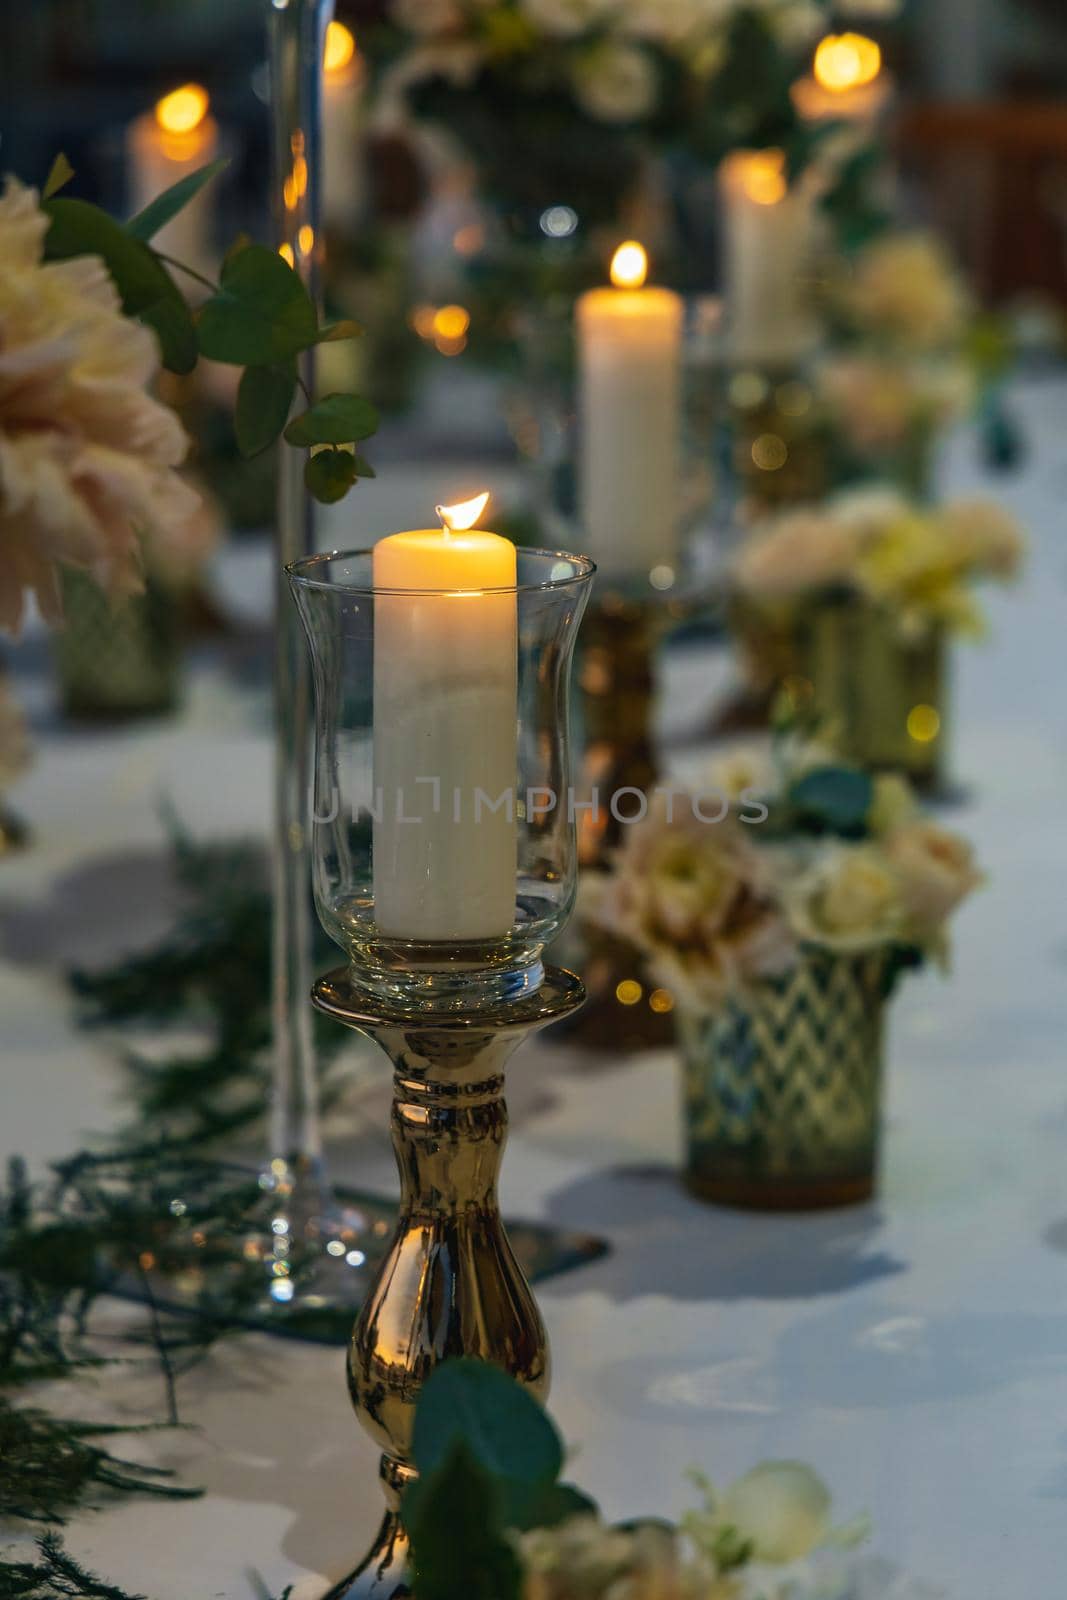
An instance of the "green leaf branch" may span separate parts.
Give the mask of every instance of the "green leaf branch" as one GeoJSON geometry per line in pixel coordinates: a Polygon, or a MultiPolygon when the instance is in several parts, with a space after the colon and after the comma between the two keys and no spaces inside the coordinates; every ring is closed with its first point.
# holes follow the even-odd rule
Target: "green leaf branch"
{"type": "Polygon", "coordinates": [[[217,161],[179,180],[124,225],[94,204],[59,193],[74,175],[69,162],[60,154],[44,186],[42,205],[52,222],[45,243],[46,258],[57,261],[92,254],[102,258],[120,296],[125,313],[150,327],[158,338],[164,368],[180,376],[192,373],[201,357],[244,369],[238,389],[234,431],[240,453],[250,459],[283,441],[309,453],[304,475],[309,492],[324,504],[339,501],[362,478],[375,476],[372,466],[353,447],[377,432],[378,414],[371,402],[355,394],[331,394],[317,400],[306,389],[299,375],[299,358],[318,344],[352,339],[362,332],[358,324],[347,320],[323,323],[300,275],[281,254],[263,245],[240,238],[225,257],[217,284],[151,245],[157,234],[227,166],[217,161]],[[200,305],[191,305],[176,280],[176,272],[197,282],[209,295],[200,305]],[[307,409],[291,415],[298,391],[302,392],[307,409]]]}

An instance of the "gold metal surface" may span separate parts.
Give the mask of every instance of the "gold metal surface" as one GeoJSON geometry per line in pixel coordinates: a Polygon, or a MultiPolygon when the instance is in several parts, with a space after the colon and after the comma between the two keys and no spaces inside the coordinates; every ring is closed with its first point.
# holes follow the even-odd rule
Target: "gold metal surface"
{"type": "Polygon", "coordinates": [[[947,654],[942,630],[934,627],[917,639],[903,638],[895,618],[880,607],[855,601],[814,607],[797,633],[797,672],[811,684],[815,707],[833,727],[833,740],[844,756],[874,770],[903,770],[918,788],[936,790],[944,784],[948,719],[947,654]]]}
{"type": "Polygon", "coordinates": [[[550,1369],[547,1337],[534,1299],[508,1243],[498,1206],[497,1181],[508,1126],[504,1098],[504,1066],[525,1035],[574,1012],[584,999],[582,983],[570,973],[549,966],[542,986],[534,993],[489,1013],[444,1015],[431,1020],[398,1010],[358,987],[344,968],[318,981],[312,995],[316,1007],[339,1022],[369,1035],[387,1052],[395,1068],[392,1134],[401,1181],[400,1211],[395,1235],[355,1326],[348,1356],[348,1386],[357,1417],[383,1451],[382,1476],[388,1507],[376,1544],[360,1568],[331,1592],[330,1600],[393,1600],[411,1593],[407,1567],[408,1545],[397,1513],[403,1488],[415,1475],[411,1462],[412,1427],[420,1388],[437,1363],[451,1356],[470,1355],[500,1366],[541,1399],[547,1396],[550,1369]]]}
{"type": "MultiPolygon", "coordinates": [[[[624,827],[610,811],[611,797],[629,789],[648,797],[660,773],[653,738],[656,650],[672,618],[666,601],[627,597],[610,591],[592,605],[586,616],[580,643],[579,681],[582,693],[583,751],[578,802],[588,802],[596,792],[600,804],[597,812],[577,807],[579,866],[594,870],[607,868],[624,827]]],[[[598,1051],[621,1053],[668,1045],[672,1034],[668,1022],[645,1005],[623,1006],[616,1000],[619,983],[634,982],[652,992],[642,957],[631,947],[585,923],[581,929],[585,950],[584,968],[590,1001],[570,1033],[583,1044],[598,1051]]],[[[618,805],[637,810],[637,796],[627,796],[618,805]]]]}

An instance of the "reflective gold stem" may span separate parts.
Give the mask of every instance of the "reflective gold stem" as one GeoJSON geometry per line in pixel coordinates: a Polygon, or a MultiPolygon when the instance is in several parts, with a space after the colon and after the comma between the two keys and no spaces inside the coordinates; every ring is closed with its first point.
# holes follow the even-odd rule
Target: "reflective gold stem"
{"type": "Polygon", "coordinates": [[[414,1414],[421,1386],[437,1363],[454,1356],[471,1356],[499,1365],[543,1400],[549,1387],[549,1345],[536,1303],[511,1250],[499,1212],[496,1184],[507,1131],[503,1068],[525,1035],[573,1012],[585,997],[580,981],[560,968],[549,968],[538,991],[488,1013],[411,1017],[355,986],[346,968],[319,981],[313,991],[314,1005],[338,1021],[371,1035],[390,1057],[395,1070],[392,1133],[401,1180],[400,1212],[395,1235],[355,1326],[348,1356],[348,1382],[353,1405],[364,1428],[383,1450],[382,1473],[388,1508],[378,1539],[361,1567],[332,1591],[330,1600],[384,1600],[411,1594],[407,1542],[399,1517],[400,1496],[415,1474],[411,1461],[414,1414]]]}

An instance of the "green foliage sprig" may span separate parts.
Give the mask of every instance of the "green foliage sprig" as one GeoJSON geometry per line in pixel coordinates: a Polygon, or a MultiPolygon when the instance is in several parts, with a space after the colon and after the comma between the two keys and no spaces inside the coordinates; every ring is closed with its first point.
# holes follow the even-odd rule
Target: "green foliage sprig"
{"type": "Polygon", "coordinates": [[[350,447],[374,434],[379,418],[372,404],[358,395],[333,394],[317,400],[304,388],[298,359],[319,344],[358,337],[361,328],[351,320],[323,323],[299,272],[277,251],[241,238],[225,257],[217,284],[153,247],[151,241],[228,163],[214,162],[180,180],[124,225],[96,205],[60,194],[74,175],[69,162],[60,154],[44,187],[42,205],[51,222],[45,243],[45,258],[57,261],[90,254],[102,258],[120,296],[124,312],[154,330],[164,367],[173,374],[188,375],[201,357],[242,368],[234,428],[240,453],[251,459],[281,440],[309,452],[304,476],[309,492],[325,504],[339,500],[363,477],[374,477],[373,467],[350,447]],[[210,293],[200,306],[190,304],[175,278],[176,271],[196,281],[210,293]],[[298,390],[302,392],[307,408],[291,417],[298,390]]]}

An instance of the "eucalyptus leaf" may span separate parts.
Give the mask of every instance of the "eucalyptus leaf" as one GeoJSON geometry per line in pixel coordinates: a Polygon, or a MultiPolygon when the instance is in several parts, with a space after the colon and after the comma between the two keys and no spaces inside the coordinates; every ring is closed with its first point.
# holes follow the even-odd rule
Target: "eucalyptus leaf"
{"type": "Polygon", "coordinates": [[[495,1477],[532,1485],[552,1485],[562,1469],[563,1453],[558,1433],[540,1404],[501,1369],[475,1359],[448,1360],[435,1370],[422,1390],[414,1424],[413,1457],[420,1473],[431,1473],[460,1442],[480,1465],[495,1477]]]}
{"type": "Polygon", "coordinates": [[[868,774],[853,768],[828,766],[812,770],[801,777],[790,788],[787,801],[797,815],[800,824],[819,832],[828,832],[851,838],[862,838],[867,830],[867,820],[874,796],[873,781],[868,774]]]}
{"type": "Polygon", "coordinates": [[[417,1482],[403,1497],[403,1516],[411,1538],[415,1591],[421,1600],[520,1600],[524,1578],[518,1555],[500,1525],[498,1485],[462,1442],[455,1443],[436,1470],[417,1482]]]}
{"type": "Polygon", "coordinates": [[[342,445],[365,439],[375,433],[379,424],[378,412],[370,401],[355,395],[335,393],[327,396],[293,419],[285,430],[286,440],[292,445],[308,447],[318,444],[342,445]]]}
{"type": "Polygon", "coordinates": [[[323,504],[332,504],[342,500],[358,478],[354,456],[348,451],[333,448],[319,451],[309,457],[304,472],[305,485],[314,498],[323,504]]]}
{"type": "Polygon", "coordinates": [[[299,275],[275,251],[251,242],[224,260],[219,290],[201,309],[198,324],[200,353],[219,362],[244,366],[269,364],[286,360],[313,345],[318,339],[318,322],[314,306],[299,275]]]}
{"type": "Polygon", "coordinates": [[[295,366],[291,363],[288,367],[249,366],[242,375],[238,391],[235,415],[235,431],[238,447],[244,457],[253,457],[273,445],[282,433],[289,415],[296,386],[295,366]]]}
{"type": "Polygon", "coordinates": [[[156,255],[141,241],[136,239],[98,207],[83,200],[59,197],[45,201],[42,207],[52,220],[45,244],[46,259],[63,260],[90,254],[102,257],[119,294],[125,312],[151,326],[159,338],[163,362],[169,370],[182,374],[192,371],[197,358],[191,316],[182,295],[156,255]]]}
{"type": "Polygon", "coordinates": [[[519,1531],[557,1526],[575,1516],[597,1516],[597,1506],[592,1499],[571,1484],[536,1484],[520,1483],[510,1480],[501,1480],[502,1504],[502,1518],[508,1528],[519,1531]]]}
{"type": "Polygon", "coordinates": [[[126,224],[126,231],[133,237],[146,242],[150,240],[174,217],[211,181],[229,165],[228,159],[223,158],[194,171],[158,195],[126,224]]]}

